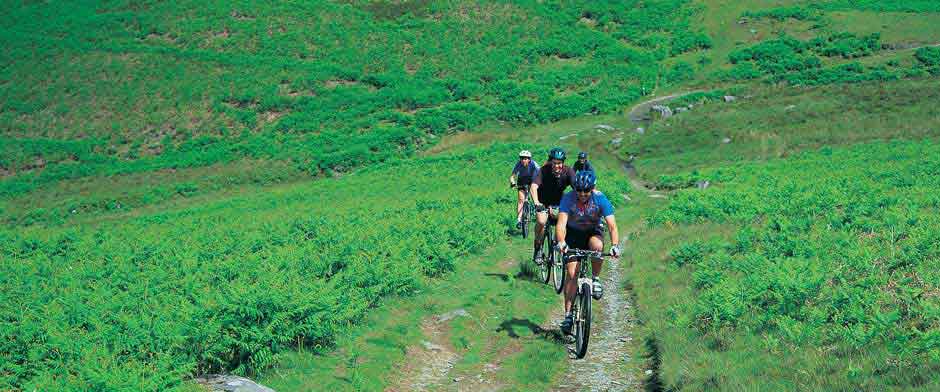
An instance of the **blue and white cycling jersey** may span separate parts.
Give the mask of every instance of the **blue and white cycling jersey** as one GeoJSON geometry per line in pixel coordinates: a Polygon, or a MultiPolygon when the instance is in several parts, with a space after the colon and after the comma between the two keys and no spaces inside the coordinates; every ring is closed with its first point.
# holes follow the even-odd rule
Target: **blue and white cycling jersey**
{"type": "Polygon", "coordinates": [[[608,198],[601,192],[595,190],[585,204],[579,206],[577,191],[571,191],[565,194],[560,202],[559,211],[568,214],[568,218],[567,227],[581,231],[587,231],[599,228],[601,222],[604,217],[614,214],[614,209],[608,198]]]}
{"type": "Polygon", "coordinates": [[[517,175],[517,182],[521,185],[528,185],[532,183],[534,177],[538,175],[539,169],[537,165],[530,161],[528,166],[523,166],[522,162],[517,162],[513,170],[512,174],[517,175]]]}

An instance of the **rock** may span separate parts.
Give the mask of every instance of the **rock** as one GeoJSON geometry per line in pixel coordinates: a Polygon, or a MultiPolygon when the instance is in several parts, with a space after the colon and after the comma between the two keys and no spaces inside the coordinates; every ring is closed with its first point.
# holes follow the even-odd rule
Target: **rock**
{"type": "Polygon", "coordinates": [[[731,142],[731,139],[727,137],[726,137],[722,139],[722,143],[725,144],[727,144],[731,142]]]}
{"type": "Polygon", "coordinates": [[[671,117],[673,114],[672,110],[667,106],[663,105],[654,105],[649,109],[653,112],[658,112],[660,117],[664,119],[667,118],[671,117]]]}
{"type": "Polygon", "coordinates": [[[437,322],[444,322],[459,317],[469,317],[470,315],[466,310],[461,308],[456,310],[439,315],[435,317],[437,322]]]}
{"type": "Polygon", "coordinates": [[[634,131],[638,134],[642,134],[641,135],[645,133],[645,129],[643,127],[639,127],[634,131]]]}
{"type": "Polygon", "coordinates": [[[464,378],[462,377],[456,377],[453,379],[453,383],[454,381],[455,383],[460,381],[464,378]]]}
{"type": "Polygon", "coordinates": [[[604,134],[608,133],[602,129],[596,129],[596,132],[603,134],[604,134]]]}
{"type": "Polygon", "coordinates": [[[736,99],[736,97],[734,96],[727,95],[723,97],[723,98],[726,103],[734,102],[736,99]]]}
{"type": "Polygon", "coordinates": [[[689,109],[685,107],[677,107],[675,110],[675,112],[676,114],[688,111],[689,109]]]}
{"type": "Polygon", "coordinates": [[[647,375],[652,375],[653,373],[653,371],[651,370],[646,370],[645,373],[647,375]]]}
{"type": "Polygon", "coordinates": [[[786,111],[790,111],[796,108],[796,107],[797,106],[792,104],[787,106],[783,109],[786,111]]]}
{"type": "Polygon", "coordinates": [[[423,347],[427,350],[432,351],[443,351],[444,348],[442,346],[426,341],[422,341],[421,343],[423,347]]]}
{"type": "Polygon", "coordinates": [[[750,29],[750,33],[752,34],[756,34],[757,32],[757,30],[755,29],[750,29]]]}
{"type": "Polygon", "coordinates": [[[570,134],[568,135],[564,135],[566,136],[559,137],[559,140],[564,140],[568,138],[576,136],[576,134],[570,134]]]}
{"type": "Polygon", "coordinates": [[[688,104],[687,106],[689,110],[693,109],[694,105],[695,104],[688,104]]]}
{"type": "Polygon", "coordinates": [[[703,180],[696,183],[697,188],[700,189],[707,189],[710,184],[711,183],[707,180],[703,180]]]}
{"type": "Polygon", "coordinates": [[[195,379],[196,382],[205,386],[211,391],[216,392],[274,392],[274,390],[265,386],[258,384],[251,380],[246,378],[232,375],[206,375],[195,379]]]}
{"type": "Polygon", "coordinates": [[[622,142],[623,138],[621,137],[619,137],[612,140],[611,139],[611,144],[616,145],[614,146],[619,146],[622,142]]]}
{"type": "Polygon", "coordinates": [[[610,125],[603,124],[599,124],[594,127],[596,129],[610,131],[614,131],[617,129],[616,128],[610,125]]]}

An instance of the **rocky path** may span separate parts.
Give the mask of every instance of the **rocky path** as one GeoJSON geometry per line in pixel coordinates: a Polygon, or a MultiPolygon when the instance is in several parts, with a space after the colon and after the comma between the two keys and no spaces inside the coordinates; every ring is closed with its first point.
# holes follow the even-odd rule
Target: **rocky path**
{"type": "MultiPolygon", "coordinates": [[[[591,391],[591,392],[637,390],[639,384],[627,370],[627,362],[631,360],[630,347],[632,339],[633,322],[631,302],[622,288],[623,277],[622,260],[608,259],[604,264],[605,268],[602,274],[605,291],[604,297],[594,303],[592,332],[587,355],[582,360],[574,359],[573,353],[568,356],[571,360],[567,376],[559,383],[557,391],[591,391]]],[[[573,352],[573,344],[568,351],[573,352]]]]}
{"type": "Polygon", "coordinates": [[[650,120],[650,109],[654,106],[663,103],[695,93],[703,92],[705,90],[694,90],[685,92],[673,94],[667,96],[654,98],[635,105],[628,114],[630,120],[634,122],[639,123],[650,120]]]}

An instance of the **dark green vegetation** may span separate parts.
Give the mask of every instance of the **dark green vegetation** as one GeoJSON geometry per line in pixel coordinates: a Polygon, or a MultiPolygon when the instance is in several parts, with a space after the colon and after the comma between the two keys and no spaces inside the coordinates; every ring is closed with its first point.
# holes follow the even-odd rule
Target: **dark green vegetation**
{"type": "Polygon", "coordinates": [[[508,217],[505,205],[513,200],[500,185],[507,164],[501,157],[512,156],[520,146],[510,145],[383,165],[338,179],[272,189],[267,192],[152,213],[117,222],[38,230],[0,231],[0,281],[3,324],[0,330],[0,381],[5,388],[68,390],[160,389],[176,385],[188,374],[227,369],[243,372],[272,365],[281,351],[298,344],[319,349],[330,346],[334,335],[388,295],[409,293],[422,286],[424,278],[450,271],[458,257],[503,237],[508,217]]]}
{"type": "Polygon", "coordinates": [[[636,256],[656,258],[654,264],[645,263],[639,268],[647,273],[675,275],[667,281],[637,282],[640,299],[673,289],[666,300],[646,300],[658,303],[646,309],[663,345],[669,383],[698,390],[713,382],[731,389],[760,386],[768,390],[805,388],[831,390],[850,384],[865,390],[918,389],[937,389],[935,374],[940,364],[940,308],[937,304],[940,221],[936,220],[940,147],[934,142],[879,142],[841,149],[828,148],[766,163],[744,163],[698,173],[714,184],[707,191],[680,191],[667,207],[649,218],[653,228],[677,225],[710,225],[706,232],[693,231],[695,226],[678,229],[696,240],[674,238],[669,234],[653,235],[672,247],[665,259],[642,251],[636,256]],[[773,378],[754,380],[753,374],[771,371],[773,378]],[[806,372],[777,372],[770,369],[802,369],[806,372]],[[662,271],[650,270],[660,259],[662,271]],[[736,364],[728,371],[718,370],[730,363],[736,364]],[[694,370],[677,374],[683,366],[694,370]]]}
{"type": "Polygon", "coordinates": [[[0,41],[6,48],[0,58],[0,130],[0,170],[7,175],[0,196],[17,195],[57,181],[83,177],[202,166],[247,158],[286,161],[311,174],[338,171],[411,153],[436,135],[467,130],[495,120],[519,123],[547,122],[585,114],[612,112],[658,87],[691,78],[689,65],[659,66],[660,60],[710,46],[709,39],[688,24],[692,9],[686,0],[624,1],[607,5],[584,1],[479,3],[468,1],[417,1],[403,7],[395,3],[360,1],[338,2],[318,1],[275,5],[256,1],[147,3],[111,1],[94,4],[70,2],[56,4],[8,2],[2,6],[0,41]]]}
{"type": "Polygon", "coordinates": [[[451,347],[457,356],[450,377],[439,381],[443,384],[451,384],[454,377],[471,381],[484,371],[484,364],[500,361],[500,378],[517,379],[517,385],[525,389],[546,390],[561,374],[564,363],[564,350],[559,350],[554,336],[540,328],[549,312],[558,307],[556,294],[519,267],[531,267],[531,262],[523,256],[531,252],[531,242],[519,238],[509,241],[498,241],[492,249],[457,266],[454,275],[434,282],[414,296],[396,299],[387,305],[370,313],[369,317],[348,334],[338,336],[338,352],[325,355],[304,351],[290,354],[259,381],[279,391],[334,390],[354,391],[405,390],[419,382],[420,367],[444,364],[423,362],[426,357],[415,358],[416,347],[422,347],[421,342],[430,340],[439,345],[451,347]],[[435,322],[437,317],[459,310],[467,311],[467,315],[442,322],[435,322]]]}
{"type": "MultiPolygon", "coordinates": [[[[0,246],[0,390],[155,390],[188,388],[183,380],[211,370],[255,375],[284,388],[382,389],[406,359],[403,351],[423,338],[414,320],[454,307],[468,307],[475,318],[451,322],[450,338],[461,356],[455,370],[470,375],[499,354],[499,343],[518,344],[498,377],[518,389],[547,388],[565,367],[556,348],[530,325],[543,322],[549,299],[504,264],[489,285],[472,283],[494,260],[468,267],[470,253],[500,244],[511,222],[512,195],[503,184],[517,150],[531,148],[539,157],[564,134],[566,143],[611,147],[618,158],[632,157],[643,181],[674,194],[666,205],[632,192],[633,208],[617,210],[632,222],[646,215],[652,224],[630,241],[630,282],[644,326],[634,336],[662,354],[657,374],[669,389],[851,390],[936,389],[938,354],[936,179],[938,146],[927,139],[938,133],[940,9],[934,1],[756,1],[474,1],[136,2],[97,2],[6,2],[0,12],[0,246]],[[647,126],[645,133],[601,133],[592,127],[602,120],[626,130],[634,128],[625,118],[577,116],[619,112],[647,95],[688,88],[705,90],[668,104],[695,109],[647,126]],[[533,133],[513,132],[513,126],[570,119],[533,143],[533,133]],[[436,299],[420,291],[437,288],[461,292],[477,286],[473,296],[436,299]],[[527,144],[458,145],[490,138],[524,140],[527,144]],[[705,179],[713,185],[704,191],[688,189],[705,179]],[[502,313],[485,315],[481,303],[502,313]]],[[[601,188],[617,202],[628,187],[616,169],[601,171],[601,188]]],[[[525,245],[486,254],[515,261],[525,245]]]]}

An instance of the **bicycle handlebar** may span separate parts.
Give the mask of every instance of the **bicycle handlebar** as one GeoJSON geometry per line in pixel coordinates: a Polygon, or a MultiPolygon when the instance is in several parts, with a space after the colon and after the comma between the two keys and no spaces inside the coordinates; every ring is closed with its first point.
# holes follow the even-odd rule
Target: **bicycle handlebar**
{"type": "Polygon", "coordinates": [[[574,257],[590,257],[597,258],[610,257],[614,257],[614,255],[610,253],[604,253],[600,251],[594,251],[579,249],[574,249],[570,248],[564,253],[564,258],[566,259],[574,257]]]}
{"type": "Polygon", "coordinates": [[[536,211],[539,212],[544,212],[551,209],[558,210],[559,207],[557,206],[549,206],[542,204],[538,205],[536,205],[536,211]]]}

